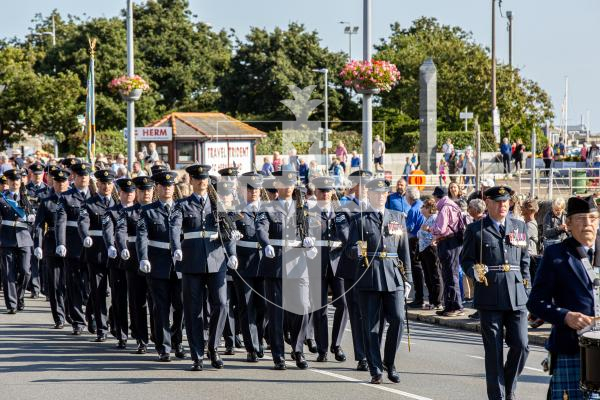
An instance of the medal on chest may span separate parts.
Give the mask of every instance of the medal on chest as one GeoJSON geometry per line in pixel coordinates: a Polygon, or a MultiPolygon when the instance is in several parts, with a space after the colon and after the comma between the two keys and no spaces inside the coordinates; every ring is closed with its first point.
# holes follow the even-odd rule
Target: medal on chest
{"type": "Polygon", "coordinates": [[[525,247],[527,244],[526,240],[526,236],[524,232],[520,232],[518,231],[520,230],[516,229],[514,231],[508,234],[509,243],[514,246],[521,247],[525,247]]]}
{"type": "Polygon", "coordinates": [[[400,223],[396,221],[391,221],[387,224],[387,228],[388,234],[396,236],[400,236],[402,233],[402,227],[400,223]]]}

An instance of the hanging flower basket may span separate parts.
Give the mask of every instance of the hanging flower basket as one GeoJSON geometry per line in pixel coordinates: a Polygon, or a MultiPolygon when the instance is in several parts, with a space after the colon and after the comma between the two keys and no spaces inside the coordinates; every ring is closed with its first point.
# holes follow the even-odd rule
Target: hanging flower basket
{"type": "Polygon", "coordinates": [[[366,94],[377,94],[391,90],[398,82],[400,78],[400,73],[395,65],[387,61],[379,60],[373,60],[363,61],[353,60],[345,65],[339,75],[343,80],[345,86],[353,88],[357,93],[366,94]]]}
{"type": "Polygon", "coordinates": [[[124,100],[129,101],[135,101],[139,100],[141,96],[144,92],[149,90],[149,86],[145,80],[141,77],[139,75],[135,75],[131,77],[125,75],[114,79],[110,82],[108,86],[110,90],[114,92],[118,92],[124,100]]]}

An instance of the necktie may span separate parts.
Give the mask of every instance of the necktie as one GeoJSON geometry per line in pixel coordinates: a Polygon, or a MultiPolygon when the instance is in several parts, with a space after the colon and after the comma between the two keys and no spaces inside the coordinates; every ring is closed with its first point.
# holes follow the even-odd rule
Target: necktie
{"type": "Polygon", "coordinates": [[[204,202],[205,204],[204,197],[199,197],[199,200],[201,207],[204,207],[204,202]]]}
{"type": "Polygon", "coordinates": [[[166,211],[167,211],[168,215],[170,215],[171,205],[167,203],[166,202],[164,206],[166,211]]]}
{"type": "Polygon", "coordinates": [[[506,236],[505,235],[505,226],[501,224],[499,226],[499,232],[502,237],[506,236]]]}
{"type": "Polygon", "coordinates": [[[108,207],[109,205],[109,198],[107,197],[104,198],[104,203],[105,207],[108,207]]]}
{"type": "Polygon", "coordinates": [[[17,201],[18,201],[18,194],[15,193],[13,196],[14,200],[17,201]]]}
{"type": "Polygon", "coordinates": [[[594,250],[590,248],[587,253],[588,254],[588,258],[591,264],[592,263],[593,265],[594,251],[594,250]]]}

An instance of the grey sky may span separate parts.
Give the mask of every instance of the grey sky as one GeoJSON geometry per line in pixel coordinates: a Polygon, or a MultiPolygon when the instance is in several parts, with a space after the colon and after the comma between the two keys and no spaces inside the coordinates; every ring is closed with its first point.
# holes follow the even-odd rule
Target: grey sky
{"type": "MultiPolygon", "coordinates": [[[[600,126],[600,99],[595,93],[600,88],[598,39],[600,27],[600,0],[503,0],[503,9],[514,11],[514,31],[513,64],[521,69],[526,77],[536,80],[550,93],[555,108],[556,123],[560,123],[565,76],[569,76],[569,124],[579,123],[581,115],[590,111],[592,128],[600,126]]],[[[234,28],[239,35],[245,34],[251,25],[271,29],[294,21],[304,23],[308,29],[318,31],[324,45],[331,49],[348,51],[348,39],[338,21],[345,20],[360,26],[359,34],[353,37],[353,59],[362,55],[362,0],[308,0],[298,1],[276,0],[190,0],[190,7],[200,20],[210,23],[215,28],[234,28]]],[[[491,0],[373,0],[373,38],[375,43],[390,33],[389,25],[396,21],[407,27],[412,20],[422,16],[436,17],[444,24],[458,25],[472,32],[477,42],[489,47],[491,40],[491,0]]],[[[98,16],[115,16],[126,5],[126,0],[22,0],[16,1],[0,0],[0,37],[24,36],[34,14],[40,12],[46,15],[55,7],[63,14],[98,16]]],[[[508,59],[508,38],[505,19],[499,19],[497,25],[497,40],[498,58],[503,61],[508,59]]]]}

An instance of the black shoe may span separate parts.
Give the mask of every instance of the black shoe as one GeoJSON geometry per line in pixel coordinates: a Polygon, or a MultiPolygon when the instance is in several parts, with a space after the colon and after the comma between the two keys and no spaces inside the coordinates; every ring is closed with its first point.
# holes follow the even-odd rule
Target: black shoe
{"type": "Polygon", "coordinates": [[[262,345],[260,345],[259,348],[258,352],[256,354],[259,359],[265,358],[264,357],[264,349],[262,345]]]}
{"type": "Polygon", "coordinates": [[[226,349],[224,353],[226,355],[235,355],[235,351],[233,347],[226,347],[226,349]]]}
{"type": "Polygon", "coordinates": [[[242,341],[239,335],[235,335],[234,342],[235,348],[242,348],[242,341]]]}
{"type": "Polygon", "coordinates": [[[331,351],[335,356],[336,361],[340,362],[344,362],[347,359],[345,354],[341,347],[342,346],[337,346],[333,348],[331,348],[331,351]]]}
{"type": "Polygon", "coordinates": [[[294,362],[296,359],[296,357],[294,352],[293,351],[290,353],[290,357],[294,362]]]}
{"type": "Polygon", "coordinates": [[[126,349],[126,344],[128,343],[124,340],[119,340],[117,346],[118,349],[126,349]]]}
{"type": "Polygon", "coordinates": [[[209,359],[210,357],[212,367],[216,369],[222,369],[224,365],[224,364],[217,350],[213,350],[215,351],[209,351],[209,359]]]}
{"type": "Polygon", "coordinates": [[[31,299],[38,299],[40,297],[39,293],[32,292],[30,296],[31,299]]]}
{"type": "Polygon", "coordinates": [[[373,376],[372,377],[370,383],[373,384],[382,384],[383,379],[381,374],[373,376]]]}
{"type": "Polygon", "coordinates": [[[64,328],[64,324],[62,323],[58,323],[54,325],[53,329],[62,329],[64,328]]]}
{"type": "Polygon", "coordinates": [[[17,311],[23,311],[25,307],[25,305],[23,304],[21,304],[17,306],[17,311]]]}
{"type": "Polygon", "coordinates": [[[202,371],[203,369],[203,361],[201,360],[196,360],[195,362],[194,360],[192,367],[189,369],[192,371],[202,371]]]}
{"type": "Polygon", "coordinates": [[[186,355],[183,345],[180,344],[175,346],[175,357],[179,359],[183,359],[187,356],[186,355]]]}
{"type": "Polygon", "coordinates": [[[92,334],[96,334],[96,328],[95,323],[88,323],[88,327],[87,328],[89,333],[92,334]]]}
{"type": "Polygon", "coordinates": [[[83,329],[79,328],[75,328],[72,333],[72,335],[74,335],[78,336],[82,335],[83,331],[83,329]]]}
{"type": "Polygon", "coordinates": [[[368,371],[368,365],[367,360],[360,360],[357,365],[356,370],[359,371],[368,371]]]}
{"type": "Polygon", "coordinates": [[[18,311],[14,309],[10,309],[5,313],[12,315],[16,314],[17,312],[18,311]]]}
{"type": "Polygon", "coordinates": [[[407,304],[407,306],[408,308],[419,309],[423,308],[423,303],[422,301],[420,302],[414,301],[407,304]]]}
{"type": "Polygon", "coordinates": [[[309,366],[303,354],[304,353],[298,352],[295,353],[295,358],[296,364],[299,369],[307,369],[309,366]]]}
{"type": "Polygon", "coordinates": [[[479,320],[479,311],[477,311],[473,313],[468,315],[468,316],[470,319],[479,320]]]}
{"type": "Polygon", "coordinates": [[[305,342],[305,343],[308,347],[308,349],[311,353],[316,354],[318,351],[315,340],[313,339],[307,339],[305,342]]]}
{"type": "Polygon", "coordinates": [[[327,354],[326,353],[323,353],[319,354],[316,360],[318,362],[327,362],[328,360],[327,354]]]}
{"type": "Polygon", "coordinates": [[[254,352],[248,352],[247,354],[246,361],[249,362],[254,362],[252,363],[258,362],[258,357],[256,353],[254,352]]]}
{"type": "Polygon", "coordinates": [[[170,354],[166,353],[163,353],[159,355],[159,357],[158,361],[161,362],[170,362],[171,360],[170,354]]]}
{"type": "Polygon", "coordinates": [[[394,366],[389,366],[391,367],[387,367],[387,375],[389,380],[394,383],[399,383],[400,381],[400,377],[396,370],[394,366]]]}
{"type": "Polygon", "coordinates": [[[138,354],[145,354],[147,351],[147,345],[143,343],[139,343],[136,352],[138,354]]]}
{"type": "Polygon", "coordinates": [[[98,335],[96,339],[95,338],[94,342],[105,342],[107,339],[107,335],[105,334],[101,334],[99,335],[98,335]]]}
{"type": "Polygon", "coordinates": [[[285,360],[278,360],[280,361],[276,361],[274,365],[274,370],[285,370],[287,369],[285,360]]]}

